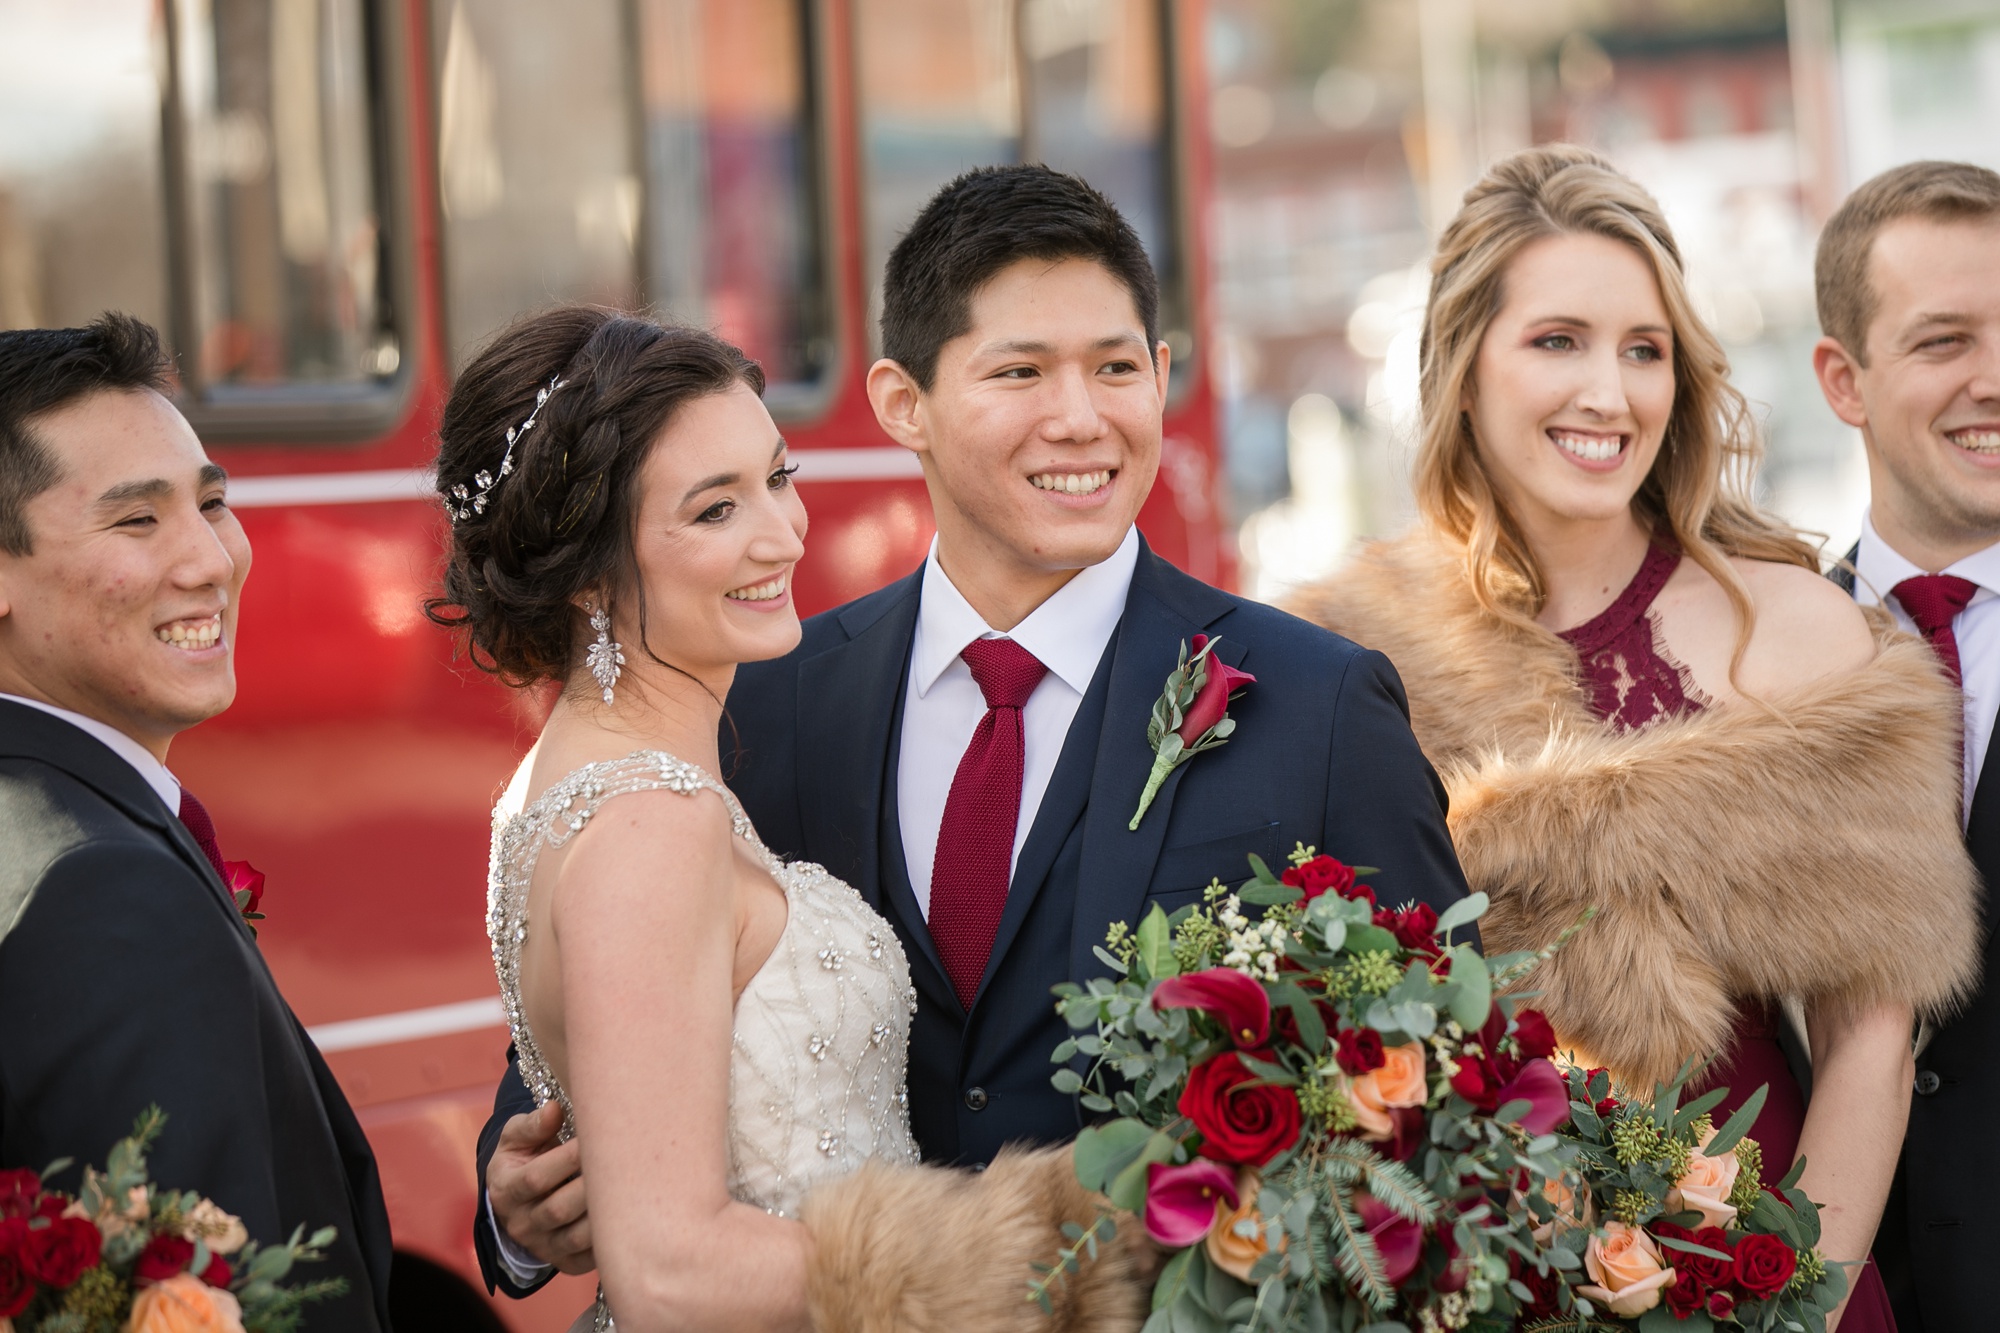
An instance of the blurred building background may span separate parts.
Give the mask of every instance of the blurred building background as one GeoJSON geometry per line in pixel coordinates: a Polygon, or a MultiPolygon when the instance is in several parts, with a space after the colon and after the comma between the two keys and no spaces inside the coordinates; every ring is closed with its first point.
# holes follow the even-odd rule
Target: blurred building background
{"type": "Polygon", "coordinates": [[[1761,481],[1765,503],[1844,550],[1858,532],[1867,486],[1859,438],[1826,410],[1811,374],[1813,248],[1821,222],[1853,185],[1898,162],[1944,156],[2000,167],[2000,2],[1965,0],[1213,0],[1207,31],[1217,175],[1214,199],[1218,376],[1231,505],[1238,518],[1243,587],[1267,598],[1332,567],[1355,539],[1399,530],[1407,521],[1417,340],[1431,240],[1485,164],[1521,146],[1564,139],[1601,150],[1658,196],[1687,256],[1693,285],[1765,427],[1769,456],[1761,481]]]}

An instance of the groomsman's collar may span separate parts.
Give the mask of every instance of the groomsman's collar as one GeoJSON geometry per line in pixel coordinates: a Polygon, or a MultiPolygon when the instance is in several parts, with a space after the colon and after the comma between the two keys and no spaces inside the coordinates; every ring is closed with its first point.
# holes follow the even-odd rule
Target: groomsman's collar
{"type": "MultiPolygon", "coordinates": [[[[1972,605],[2000,596],[2000,542],[1961,559],[1942,571],[1928,571],[1921,569],[1888,544],[1873,527],[1871,513],[1864,520],[1855,563],[1858,575],[1854,593],[1857,602],[1864,606],[1880,605],[1887,601],[1893,588],[1905,579],[1932,572],[1961,576],[1979,586],[1972,605]]],[[[1902,610],[1890,601],[1890,609],[1900,616],[1902,610]]]]}
{"type": "Polygon", "coordinates": [[[71,724],[100,742],[131,766],[158,796],[169,813],[177,813],[180,805],[180,784],[160,760],[130,736],[96,719],[31,698],[0,692],[0,698],[41,712],[71,724]]]}
{"type": "Polygon", "coordinates": [[[923,569],[919,610],[912,651],[912,678],[920,697],[926,695],[967,644],[982,637],[1007,637],[1022,645],[1080,696],[1085,693],[1124,612],[1140,550],[1139,534],[1134,526],[1108,559],[1082,570],[1004,636],[990,628],[939,567],[935,538],[923,569]]]}

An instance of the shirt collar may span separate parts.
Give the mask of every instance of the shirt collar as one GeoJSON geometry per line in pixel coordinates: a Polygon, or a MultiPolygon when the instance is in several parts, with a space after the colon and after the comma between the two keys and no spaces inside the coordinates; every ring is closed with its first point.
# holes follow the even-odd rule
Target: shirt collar
{"type": "MultiPolygon", "coordinates": [[[[1864,606],[1879,605],[1900,581],[1927,573],[1889,545],[1872,526],[1872,514],[1865,515],[1855,564],[1857,569],[1856,598],[1864,606]]],[[[1969,580],[1980,588],[1972,600],[1975,604],[2000,594],[2000,542],[1955,562],[1942,572],[1969,580]]]]}
{"type": "Polygon", "coordinates": [[[129,764],[159,797],[169,813],[178,816],[181,788],[177,780],[153,754],[128,735],[98,720],[36,699],[0,692],[1,699],[35,709],[69,723],[98,740],[129,764]]]}
{"type": "Polygon", "coordinates": [[[1080,571],[1005,635],[991,629],[945,574],[938,562],[935,537],[924,569],[917,631],[913,649],[913,680],[920,698],[926,695],[967,644],[982,637],[1007,637],[1018,643],[1080,695],[1085,693],[1121,618],[1138,558],[1139,539],[1135,526],[1108,559],[1080,571]]]}

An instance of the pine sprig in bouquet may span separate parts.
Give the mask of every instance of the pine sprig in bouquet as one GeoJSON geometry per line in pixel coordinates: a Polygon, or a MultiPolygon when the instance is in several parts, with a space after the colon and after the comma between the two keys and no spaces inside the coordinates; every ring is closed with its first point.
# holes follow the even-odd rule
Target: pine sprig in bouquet
{"type": "MultiPolygon", "coordinates": [[[[1523,974],[1535,955],[1488,960],[1450,935],[1485,911],[1483,894],[1454,905],[1441,919],[1426,905],[1384,910],[1351,868],[1301,846],[1281,877],[1252,856],[1255,878],[1234,893],[1214,883],[1203,902],[1168,916],[1156,907],[1133,931],[1115,925],[1100,958],[1119,976],[1058,988],[1060,1011],[1079,1034],[1056,1049],[1054,1084],[1109,1120],[1080,1134],[1073,1155],[1080,1181],[1135,1214],[1170,1256],[1156,1285],[1147,1333],[1241,1330],[1506,1330],[1529,1292],[1511,1274],[1537,1255],[1530,1217],[1508,1200],[1565,1176],[1570,1148],[1553,1130],[1568,1117],[1568,1091],[1549,1057],[1555,1040],[1542,1016],[1494,996],[1495,981],[1523,974]]],[[[1033,1287],[1040,1298],[1116,1227],[1109,1215],[1071,1234],[1071,1245],[1033,1287]]]]}
{"type": "Polygon", "coordinates": [[[1534,1330],[1642,1330],[1646,1333],[1708,1333],[1739,1329],[1767,1333],[1820,1333],[1847,1289],[1841,1269],[1820,1256],[1818,1207],[1796,1186],[1806,1163],[1797,1161],[1773,1193],[1762,1188],[1762,1149],[1747,1135],[1765,1101],[1766,1089],[1759,1087],[1718,1129],[1711,1113],[1729,1096],[1727,1088],[1712,1088],[1683,1105],[1679,1098],[1696,1065],[1691,1060],[1672,1084],[1657,1086],[1650,1100],[1619,1100],[1604,1069],[1567,1071],[1572,1113],[1561,1134],[1574,1145],[1577,1176],[1525,1197],[1550,1264],[1521,1274],[1533,1297],[1523,1328],[1534,1330]]]}
{"type": "Polygon", "coordinates": [[[87,1167],[75,1196],[45,1188],[44,1181],[70,1165],[62,1160],[40,1172],[24,1169],[0,1171],[0,1333],[290,1333],[299,1327],[303,1306],[346,1291],[342,1277],[283,1287],[295,1264],[319,1259],[337,1233],[329,1226],[306,1238],[301,1227],[284,1245],[264,1246],[248,1238],[242,1222],[199,1194],[164,1189],[148,1180],[146,1154],[167,1118],[154,1106],[138,1116],[131,1136],[112,1146],[103,1171],[87,1167]]]}

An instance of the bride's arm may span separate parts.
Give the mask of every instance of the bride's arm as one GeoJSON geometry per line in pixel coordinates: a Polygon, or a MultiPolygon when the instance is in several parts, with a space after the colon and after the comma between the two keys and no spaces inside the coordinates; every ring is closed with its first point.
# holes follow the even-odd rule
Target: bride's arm
{"type": "Polygon", "coordinates": [[[1807,1025],[1813,1060],[1812,1098],[1800,1140],[1800,1154],[1808,1160],[1800,1185],[1821,1207],[1821,1251],[1831,1262],[1842,1262],[1851,1290],[1873,1242],[1900,1151],[1908,1116],[1914,1068],[1911,1046],[1912,1012],[1907,1006],[1884,1005],[1850,1017],[1834,1018],[1808,1013],[1807,1025]]]}
{"type": "Polygon", "coordinates": [[[659,1329],[806,1330],[807,1235],[803,1226],[731,1200],[726,1188],[729,1078],[733,1017],[733,968],[739,923],[735,863],[728,818],[718,800],[662,793],[627,797],[602,808],[561,867],[550,914],[560,959],[569,1088],[588,1181],[596,1260],[621,1333],[659,1329]]]}

